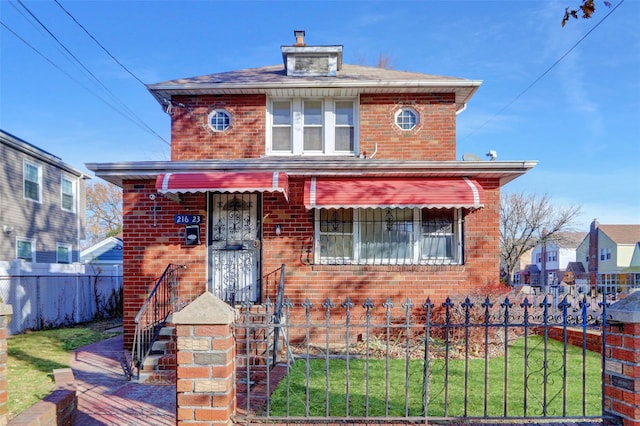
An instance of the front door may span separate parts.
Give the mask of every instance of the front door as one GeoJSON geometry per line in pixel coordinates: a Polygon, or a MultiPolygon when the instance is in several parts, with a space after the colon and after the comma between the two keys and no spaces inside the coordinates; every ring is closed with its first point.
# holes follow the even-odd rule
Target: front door
{"type": "Polygon", "coordinates": [[[215,193],[211,195],[209,237],[209,271],[211,292],[224,301],[234,304],[244,301],[256,302],[259,298],[258,280],[260,275],[260,242],[259,199],[258,194],[239,194],[215,193]]]}

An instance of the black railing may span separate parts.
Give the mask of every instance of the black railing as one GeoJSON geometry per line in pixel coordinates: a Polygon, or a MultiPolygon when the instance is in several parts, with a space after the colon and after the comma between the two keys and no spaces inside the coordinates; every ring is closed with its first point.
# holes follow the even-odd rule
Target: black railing
{"type": "Polygon", "coordinates": [[[179,290],[180,271],[186,267],[185,265],[168,264],[135,318],[135,329],[134,340],[131,355],[132,359],[127,374],[132,377],[134,368],[139,372],[155,341],[161,328],[165,325],[168,317],[174,312],[182,308],[179,290]]]}
{"type": "MultiPolygon", "coordinates": [[[[583,296],[574,299],[567,297],[555,301],[549,296],[506,297],[494,303],[488,298],[468,298],[455,302],[449,299],[437,305],[428,300],[416,307],[409,298],[397,306],[390,298],[376,305],[369,298],[359,305],[347,298],[342,304],[335,304],[329,299],[314,305],[309,299],[295,307],[288,299],[284,301],[279,323],[250,323],[252,304],[244,304],[240,317],[245,320],[235,325],[247,335],[262,329],[281,329],[288,339],[286,352],[273,344],[266,347],[281,353],[285,362],[258,374],[253,373],[254,365],[244,363],[248,385],[240,394],[238,421],[311,422],[370,422],[485,419],[499,421],[513,419],[602,419],[605,415],[602,405],[602,380],[601,354],[587,349],[587,331],[604,329],[606,304],[583,296]],[[568,335],[576,331],[583,341],[577,348],[569,343],[568,335]]],[[[274,305],[268,304],[266,313],[275,311],[274,305]]]]}

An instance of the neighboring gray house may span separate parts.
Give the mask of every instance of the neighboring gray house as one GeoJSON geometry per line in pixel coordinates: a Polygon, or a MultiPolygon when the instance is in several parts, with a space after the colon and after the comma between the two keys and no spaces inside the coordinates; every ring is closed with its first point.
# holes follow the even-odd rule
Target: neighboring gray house
{"type": "Polygon", "coordinates": [[[82,251],[80,257],[80,263],[91,263],[101,265],[118,265],[122,266],[123,262],[123,242],[121,238],[115,237],[109,237],[82,251]]]}
{"type": "Polygon", "coordinates": [[[84,237],[86,202],[85,191],[85,180],[90,178],[79,170],[65,163],[60,158],[0,129],[0,261],[12,261],[19,259],[25,262],[42,263],[71,263],[79,261],[79,243],[84,237]]]}

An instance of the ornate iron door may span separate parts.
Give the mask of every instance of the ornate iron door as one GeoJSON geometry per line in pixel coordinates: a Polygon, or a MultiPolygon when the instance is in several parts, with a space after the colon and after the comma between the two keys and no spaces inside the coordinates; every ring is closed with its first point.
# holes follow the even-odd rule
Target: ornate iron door
{"type": "Polygon", "coordinates": [[[260,268],[260,230],[258,198],[258,194],[226,194],[214,193],[212,197],[210,217],[209,261],[210,283],[212,293],[231,304],[247,301],[256,302],[259,297],[258,280],[260,268]]]}

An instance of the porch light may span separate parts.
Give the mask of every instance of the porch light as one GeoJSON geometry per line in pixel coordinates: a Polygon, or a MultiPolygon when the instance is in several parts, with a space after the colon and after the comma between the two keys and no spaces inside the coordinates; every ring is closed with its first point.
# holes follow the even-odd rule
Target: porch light
{"type": "Polygon", "coordinates": [[[278,236],[280,236],[282,232],[282,229],[280,224],[276,224],[275,229],[275,234],[278,236]]]}

